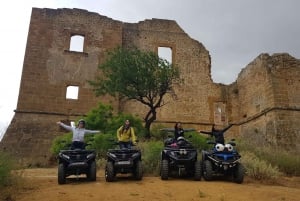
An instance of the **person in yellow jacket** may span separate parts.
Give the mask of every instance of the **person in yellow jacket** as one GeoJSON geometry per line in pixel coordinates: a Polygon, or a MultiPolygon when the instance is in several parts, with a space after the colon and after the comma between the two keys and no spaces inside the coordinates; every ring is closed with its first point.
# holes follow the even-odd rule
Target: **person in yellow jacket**
{"type": "Polygon", "coordinates": [[[131,127],[130,122],[129,120],[126,120],[124,125],[123,125],[119,128],[118,128],[117,132],[117,136],[120,148],[121,149],[128,148],[126,149],[131,149],[131,144],[135,145],[137,139],[135,134],[134,129],[135,128],[131,127]]]}

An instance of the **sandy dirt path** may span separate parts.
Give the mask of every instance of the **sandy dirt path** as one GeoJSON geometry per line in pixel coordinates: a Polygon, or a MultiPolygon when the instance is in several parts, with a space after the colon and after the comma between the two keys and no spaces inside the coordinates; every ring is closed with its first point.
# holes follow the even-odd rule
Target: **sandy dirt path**
{"type": "Polygon", "coordinates": [[[199,181],[194,181],[190,179],[174,178],[164,181],[157,177],[152,177],[144,176],[141,181],[136,181],[121,174],[117,181],[113,182],[106,182],[104,176],[103,170],[97,170],[97,180],[94,182],[89,182],[82,178],[70,178],[65,185],[58,185],[57,180],[57,168],[51,168],[47,169],[27,169],[22,171],[22,175],[26,180],[30,182],[31,187],[17,196],[17,201],[90,201],[94,200],[101,201],[155,201],[186,201],[184,200],[193,201],[199,200],[204,201],[233,201],[300,201],[300,177],[290,178],[284,178],[281,183],[276,185],[262,184],[256,181],[252,181],[246,178],[244,184],[237,184],[226,181],[212,181],[208,182],[203,180],[199,181]]]}

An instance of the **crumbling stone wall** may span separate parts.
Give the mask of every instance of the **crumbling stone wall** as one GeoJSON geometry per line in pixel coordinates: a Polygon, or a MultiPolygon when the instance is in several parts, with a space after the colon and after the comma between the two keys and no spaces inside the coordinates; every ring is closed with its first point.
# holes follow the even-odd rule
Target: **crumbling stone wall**
{"type": "Polygon", "coordinates": [[[172,62],[179,66],[184,84],[175,86],[175,94],[166,96],[164,100],[167,104],[158,110],[157,123],[173,126],[175,121],[181,121],[185,127],[191,127],[208,130],[213,123],[223,126],[230,122],[238,124],[229,130],[229,135],[242,135],[247,139],[274,145],[293,147],[299,149],[299,107],[300,103],[299,90],[299,60],[285,54],[272,55],[262,54],[241,71],[237,80],[230,85],[216,84],[211,80],[211,60],[208,50],[199,42],[189,37],[178,25],[175,21],[156,19],[147,20],[136,23],[124,23],[85,10],[75,9],[45,9],[33,8],[29,30],[17,107],[12,121],[0,145],[0,149],[8,151],[20,159],[20,163],[35,165],[46,165],[51,157],[50,146],[53,139],[63,133],[55,123],[59,120],[71,121],[83,116],[92,108],[96,107],[99,102],[110,103],[116,111],[128,112],[143,117],[147,108],[136,102],[120,102],[109,96],[95,97],[91,87],[87,82],[102,74],[97,69],[98,65],[105,61],[105,52],[117,46],[122,46],[126,47],[135,46],[143,50],[157,51],[158,47],[169,47],[172,51],[172,62]],[[70,51],[70,40],[73,35],[84,36],[83,51],[70,51]],[[78,99],[66,99],[66,89],[69,85],[79,87],[78,99]]]}
{"type": "Polygon", "coordinates": [[[271,56],[267,54],[261,54],[245,68],[240,73],[236,82],[236,86],[240,107],[236,107],[233,112],[238,114],[237,119],[240,123],[240,131],[241,135],[258,145],[268,145],[280,147],[291,150],[299,151],[300,129],[299,123],[300,87],[300,61],[287,54],[275,54],[271,56]]]}

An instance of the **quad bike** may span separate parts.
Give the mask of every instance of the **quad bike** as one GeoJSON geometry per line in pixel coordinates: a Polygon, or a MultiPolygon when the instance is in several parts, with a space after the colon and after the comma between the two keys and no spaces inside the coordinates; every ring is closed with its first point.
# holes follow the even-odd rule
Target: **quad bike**
{"type": "Polygon", "coordinates": [[[244,168],[242,164],[240,162],[241,157],[239,153],[234,149],[235,143],[233,138],[232,140],[224,145],[219,143],[208,141],[208,144],[213,144],[214,148],[211,150],[202,150],[202,160],[203,172],[203,176],[206,181],[211,181],[213,178],[213,176],[228,176],[232,177],[233,181],[240,184],[243,182],[244,176],[244,168]]]}
{"type": "MultiPolygon", "coordinates": [[[[141,180],[143,176],[142,165],[141,155],[141,151],[139,149],[133,148],[129,149],[125,148],[126,149],[109,149],[107,152],[107,160],[105,170],[105,177],[107,182],[111,182],[116,180],[116,176],[118,173],[125,174],[131,173],[134,177],[137,180],[141,180]]],[[[114,144],[116,145],[119,143],[115,142],[114,144]]]]}
{"type": "Polygon", "coordinates": [[[77,177],[82,174],[86,174],[87,179],[91,181],[96,181],[96,171],[97,171],[95,158],[96,160],[96,152],[93,150],[86,150],[85,148],[83,149],[65,150],[61,150],[58,155],[58,183],[61,184],[65,184],[66,182],[66,177],[70,176],[71,175],[76,175],[77,177]]]}
{"type": "Polygon", "coordinates": [[[161,158],[160,175],[162,180],[168,180],[168,178],[174,171],[179,176],[193,176],[196,181],[201,180],[201,176],[202,172],[201,168],[201,162],[197,160],[198,150],[192,146],[192,144],[183,137],[180,137],[176,140],[170,137],[165,140],[164,144],[164,148],[161,153],[161,158]]]}

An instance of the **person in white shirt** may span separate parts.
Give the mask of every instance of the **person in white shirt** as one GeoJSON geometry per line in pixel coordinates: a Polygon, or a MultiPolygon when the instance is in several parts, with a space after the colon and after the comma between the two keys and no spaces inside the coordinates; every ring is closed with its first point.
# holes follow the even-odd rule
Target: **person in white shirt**
{"type": "Polygon", "coordinates": [[[73,135],[72,140],[71,149],[84,149],[85,147],[84,138],[85,134],[93,134],[100,133],[100,131],[98,130],[91,130],[85,129],[85,125],[86,123],[82,118],[80,121],[79,119],[78,125],[77,127],[73,127],[65,124],[59,121],[60,122],[57,122],[58,125],[69,131],[72,131],[73,135]]]}

